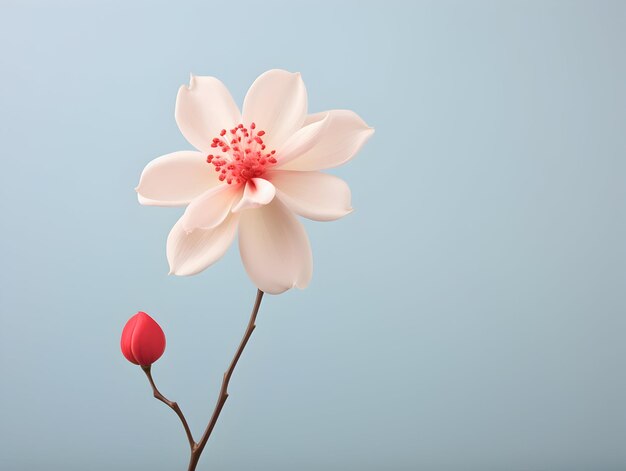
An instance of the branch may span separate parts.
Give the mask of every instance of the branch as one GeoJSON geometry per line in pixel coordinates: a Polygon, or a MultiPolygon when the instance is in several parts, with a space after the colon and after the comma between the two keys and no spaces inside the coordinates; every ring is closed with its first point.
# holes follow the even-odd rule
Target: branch
{"type": "Polygon", "coordinates": [[[199,442],[193,446],[188,471],[193,471],[195,470],[201,454],[207,443],[224,405],[228,397],[228,386],[232,375],[242,353],[250,337],[256,326],[255,323],[264,292],[258,289],[255,302],[247,328],[238,348],[232,360],[228,369],[224,374],[222,384],[216,405],[214,411],[205,431],[199,442]]]}
{"type": "Polygon", "coordinates": [[[180,408],[177,403],[169,400],[164,396],[160,393],[155,384],[151,374],[151,365],[146,366],[141,366],[147,377],[153,390],[154,397],[164,403],[169,407],[177,414],[181,421],[185,431],[192,453],[196,446],[197,445],[194,440],[191,432],[187,422],[180,408]]]}

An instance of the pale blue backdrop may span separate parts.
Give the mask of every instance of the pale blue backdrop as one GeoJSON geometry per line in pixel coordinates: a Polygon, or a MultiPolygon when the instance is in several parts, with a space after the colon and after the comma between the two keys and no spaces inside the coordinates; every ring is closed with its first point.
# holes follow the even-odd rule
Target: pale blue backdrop
{"type": "Polygon", "coordinates": [[[336,223],[305,223],[314,249],[315,273],[309,289],[265,299],[254,335],[231,384],[231,395],[201,463],[200,470],[433,470],[437,471],[626,470],[626,164],[626,2],[211,2],[37,2],[12,0],[0,5],[1,270],[0,381],[0,469],[10,471],[184,470],[188,447],[174,413],[152,398],[145,377],[119,353],[119,335],[126,319],[140,309],[151,313],[167,331],[168,347],[154,374],[163,392],[180,402],[197,434],[204,427],[214,403],[222,374],[244,329],[255,292],[234,249],[212,269],[191,279],[168,276],[164,240],[181,210],[140,207],[133,191],[144,164],[158,155],[188,147],[173,120],[175,94],[191,73],[220,76],[239,102],[257,74],[274,67],[303,72],[312,111],[346,107],[357,111],[377,132],[356,160],[336,172],[351,183],[355,213],[336,223]]]}

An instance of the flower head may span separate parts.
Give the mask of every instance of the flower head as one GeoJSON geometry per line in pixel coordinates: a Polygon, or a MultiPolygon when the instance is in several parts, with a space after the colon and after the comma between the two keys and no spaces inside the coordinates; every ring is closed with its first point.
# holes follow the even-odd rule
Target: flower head
{"type": "Polygon", "coordinates": [[[162,355],[164,351],[166,343],[164,332],[158,324],[149,315],[144,312],[139,312],[128,320],[123,329],[121,340],[121,350],[126,359],[135,364],[143,366],[147,366],[157,361],[162,355]]]}
{"type": "Polygon", "coordinates": [[[336,220],[352,211],[350,189],[342,179],[319,171],[341,165],[351,159],[374,132],[354,111],[332,110],[307,116],[307,93],[300,74],[271,69],[256,79],[246,95],[241,112],[224,85],[214,77],[191,77],[189,86],[181,86],[177,97],[175,117],[181,132],[198,151],[178,151],[155,159],[145,167],[137,189],[140,204],[164,206],[188,206],[170,233],[167,243],[167,255],[171,274],[190,275],[199,273],[222,257],[238,232],[240,253],[247,273],[258,288],[265,292],[277,294],[293,287],[306,288],[312,274],[312,254],[306,233],[295,215],[319,221],[336,220]]]}

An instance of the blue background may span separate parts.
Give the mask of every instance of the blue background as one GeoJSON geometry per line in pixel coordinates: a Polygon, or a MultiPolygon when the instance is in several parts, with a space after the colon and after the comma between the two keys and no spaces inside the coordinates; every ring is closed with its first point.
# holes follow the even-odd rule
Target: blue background
{"type": "Polygon", "coordinates": [[[164,240],[182,210],[140,207],[133,189],[146,162],[163,153],[189,148],[173,120],[176,91],[192,73],[222,78],[240,104],[249,84],[263,71],[276,67],[303,72],[312,111],[352,108],[377,130],[356,160],[335,171],[352,185],[354,213],[335,224],[305,222],[314,249],[314,279],[308,289],[265,299],[255,332],[231,383],[231,395],[198,469],[235,470],[626,470],[626,180],[626,4],[622,2],[235,2],[3,2],[0,8],[0,100],[1,177],[0,469],[7,470],[186,470],[187,444],[175,414],[152,398],[143,374],[121,356],[118,343],[123,324],[138,309],[152,314],[166,330],[169,348],[153,370],[162,392],[180,403],[197,435],[209,419],[223,373],[244,329],[255,294],[234,246],[220,263],[195,278],[168,277],[164,240]]]}

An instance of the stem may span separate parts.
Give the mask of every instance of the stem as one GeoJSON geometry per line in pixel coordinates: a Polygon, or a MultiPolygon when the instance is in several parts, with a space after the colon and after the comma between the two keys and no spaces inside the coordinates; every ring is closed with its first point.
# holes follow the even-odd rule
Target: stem
{"type": "Polygon", "coordinates": [[[205,431],[199,442],[193,445],[189,464],[188,471],[194,471],[198,463],[201,454],[208,441],[218,419],[224,405],[228,397],[228,386],[232,375],[240,357],[250,337],[256,326],[255,323],[264,292],[258,289],[255,302],[246,331],[234,356],[227,371],[224,374],[219,396],[213,413],[205,431]]]}
{"type": "Polygon", "coordinates": [[[153,390],[154,397],[164,403],[172,409],[177,414],[181,421],[183,425],[192,453],[196,445],[189,427],[187,422],[180,408],[177,403],[169,400],[164,396],[160,393],[156,386],[152,377],[151,370],[151,364],[146,366],[141,366],[147,377],[153,390]]]}
{"type": "Polygon", "coordinates": [[[145,366],[141,366],[147,377],[153,390],[154,397],[167,405],[177,414],[181,421],[187,437],[191,451],[191,455],[189,464],[188,471],[195,471],[201,454],[206,445],[228,396],[228,386],[235,368],[250,337],[256,326],[255,323],[263,296],[263,291],[257,290],[256,299],[247,328],[238,348],[232,360],[228,369],[224,374],[219,396],[214,411],[203,435],[198,443],[195,442],[187,422],[180,408],[176,402],[171,401],[161,394],[157,388],[152,377],[151,370],[151,365],[145,366]]]}

